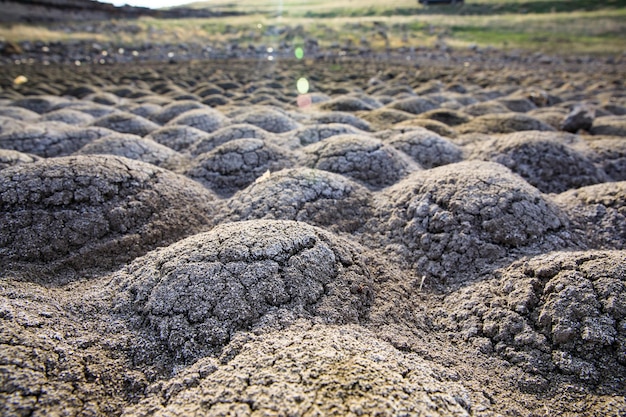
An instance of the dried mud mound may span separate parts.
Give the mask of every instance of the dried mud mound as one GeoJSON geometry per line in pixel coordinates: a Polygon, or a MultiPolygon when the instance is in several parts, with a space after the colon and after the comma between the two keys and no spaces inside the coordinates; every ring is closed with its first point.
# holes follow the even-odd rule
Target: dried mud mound
{"type": "Polygon", "coordinates": [[[15,166],[0,171],[0,213],[3,229],[0,245],[0,256],[4,263],[14,261],[38,264],[45,267],[59,263],[77,268],[119,265],[159,244],[170,242],[210,223],[215,197],[196,183],[157,167],[123,158],[104,156],[77,156],[46,159],[34,163],[15,166]]]}
{"type": "Polygon", "coordinates": [[[327,228],[334,231],[352,232],[363,226],[372,213],[372,195],[367,189],[343,176],[324,171],[305,168],[295,168],[272,173],[265,178],[261,177],[253,184],[234,195],[226,207],[233,212],[227,218],[233,220],[268,219],[293,220],[327,228]]]}
{"type": "Polygon", "coordinates": [[[555,202],[561,206],[571,220],[574,228],[579,231],[581,235],[586,237],[589,246],[598,249],[608,248],[615,249],[626,249],[626,182],[613,182],[585,187],[560,194],[554,198],[555,202]]]}
{"type": "Polygon", "coordinates": [[[555,372],[569,375],[619,390],[626,367],[626,253],[622,251],[590,252],[557,252],[519,261],[500,271],[495,279],[471,285],[447,297],[444,301],[451,309],[441,313],[440,323],[462,339],[472,339],[481,350],[493,351],[524,368],[547,378],[544,385],[549,383],[551,373],[555,372]]]}
{"type": "Polygon", "coordinates": [[[499,136],[481,143],[472,154],[471,158],[490,160],[501,164],[507,167],[544,193],[558,193],[571,189],[608,181],[606,173],[600,168],[596,167],[591,158],[571,147],[568,143],[576,140],[558,133],[529,131],[499,136]]]}
{"type": "Polygon", "coordinates": [[[328,326],[315,326],[305,330],[289,330],[240,340],[226,363],[204,358],[165,386],[155,387],[156,392],[143,402],[127,411],[124,417],[207,415],[232,415],[243,416],[266,415],[313,415],[336,416],[382,415],[419,415],[431,417],[442,416],[469,416],[464,399],[468,393],[462,384],[445,380],[445,371],[435,368],[417,355],[404,354],[363,329],[355,326],[334,327],[328,326]]]}
{"type": "Polygon", "coordinates": [[[489,50],[463,55],[451,50],[443,61],[420,55],[424,64],[330,56],[308,60],[222,60],[161,63],[64,66],[4,65],[0,84],[0,415],[133,416],[221,415],[447,415],[491,417],[501,415],[624,415],[626,213],[623,68],[598,61],[568,65],[562,61],[530,67],[489,50]],[[312,91],[300,96],[295,85],[305,75],[312,91]],[[28,82],[12,83],[22,74],[28,82]]]}
{"type": "Polygon", "coordinates": [[[264,320],[273,321],[301,316],[317,316],[325,323],[357,323],[366,318],[372,295],[372,279],[356,246],[323,230],[301,223],[285,221],[258,221],[226,223],[206,233],[193,236],[164,249],[153,252],[137,260],[113,278],[119,282],[120,309],[132,315],[130,321],[150,332],[167,346],[176,360],[189,361],[214,353],[227,343],[235,331],[248,329],[264,320]]]}
{"type": "Polygon", "coordinates": [[[488,268],[516,253],[549,250],[567,246],[566,236],[559,233],[568,225],[568,218],[537,190],[500,164],[474,161],[468,161],[414,173],[394,186],[385,190],[377,211],[373,228],[378,228],[383,244],[400,244],[399,252],[417,271],[437,278],[447,283],[459,282],[488,268]]]}

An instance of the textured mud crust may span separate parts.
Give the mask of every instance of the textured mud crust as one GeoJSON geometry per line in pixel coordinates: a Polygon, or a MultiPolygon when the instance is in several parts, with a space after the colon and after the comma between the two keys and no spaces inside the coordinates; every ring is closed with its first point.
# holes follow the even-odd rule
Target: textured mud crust
{"type": "Polygon", "coordinates": [[[407,155],[376,139],[362,135],[338,135],[308,146],[302,149],[304,154],[302,161],[303,165],[313,168],[338,173],[351,178],[373,189],[378,189],[395,183],[410,172],[419,169],[418,165],[414,163],[407,155]]]}
{"type": "Polygon", "coordinates": [[[415,173],[383,192],[375,218],[382,238],[374,240],[383,244],[400,244],[399,250],[404,258],[410,261],[418,273],[433,276],[448,284],[457,283],[492,267],[513,254],[566,247],[568,234],[559,234],[569,224],[566,216],[537,190],[501,165],[495,163],[467,161],[415,173]]]}
{"type": "Polygon", "coordinates": [[[336,123],[330,123],[311,126],[306,126],[291,132],[288,132],[282,136],[287,144],[293,147],[307,146],[308,145],[319,142],[330,137],[346,134],[363,134],[364,132],[348,124],[336,123]]]}
{"type": "Polygon", "coordinates": [[[471,285],[447,297],[444,301],[446,306],[453,306],[449,312],[441,312],[440,324],[458,335],[458,339],[471,339],[484,351],[493,351],[525,369],[548,378],[544,384],[549,384],[550,374],[554,372],[572,375],[581,380],[601,382],[606,388],[618,392],[623,389],[623,376],[626,370],[626,253],[622,251],[591,252],[557,252],[519,261],[498,272],[496,278],[471,285]]]}
{"type": "Polygon", "coordinates": [[[216,352],[225,345],[236,331],[249,329],[263,320],[270,321],[270,316],[281,317],[315,316],[325,323],[358,323],[366,318],[372,297],[372,278],[360,255],[358,247],[321,229],[301,223],[285,221],[257,221],[222,224],[209,232],[185,239],[167,248],[152,252],[118,273],[114,279],[119,287],[119,310],[130,316],[129,320],[139,329],[145,329],[164,343],[176,360],[187,362],[216,352]]]}
{"type": "Polygon", "coordinates": [[[207,153],[201,154],[192,162],[191,167],[185,171],[185,175],[201,183],[207,187],[222,195],[231,195],[235,192],[248,186],[268,171],[275,171],[292,166],[294,162],[294,156],[288,151],[258,139],[238,139],[224,144],[207,153]]]}
{"type": "Polygon", "coordinates": [[[0,170],[16,165],[34,162],[40,159],[40,158],[34,155],[22,153],[17,151],[2,149],[0,149],[0,170]]]}
{"type": "Polygon", "coordinates": [[[573,228],[577,230],[586,237],[590,247],[601,249],[626,249],[626,182],[612,182],[585,187],[563,193],[554,197],[554,201],[566,212],[571,220],[573,228]]]}
{"type": "Polygon", "coordinates": [[[261,178],[251,185],[233,196],[227,206],[232,211],[226,218],[233,220],[268,219],[301,221],[335,231],[352,232],[361,228],[372,213],[372,195],[367,189],[343,176],[324,171],[305,168],[295,168],[272,173],[265,178],[261,178]]]}
{"type": "Polygon", "coordinates": [[[552,131],[555,129],[550,126],[533,117],[518,113],[498,113],[494,114],[488,114],[478,117],[467,123],[457,127],[458,133],[511,133],[519,131],[526,131],[530,130],[543,131],[552,131]]]}
{"type": "Polygon", "coordinates": [[[158,112],[152,115],[150,119],[159,124],[163,125],[170,121],[176,117],[188,111],[198,109],[205,109],[208,107],[204,105],[195,101],[187,100],[182,100],[171,103],[165,106],[158,112]]]}
{"type": "Polygon", "coordinates": [[[220,112],[216,110],[208,108],[204,109],[200,109],[190,110],[179,115],[168,122],[168,125],[182,125],[196,128],[202,131],[209,133],[213,132],[231,123],[229,119],[220,112]]]}
{"type": "Polygon", "coordinates": [[[210,192],[189,180],[151,165],[123,158],[104,156],[77,156],[43,160],[0,170],[0,214],[4,230],[0,238],[0,257],[3,262],[16,261],[45,265],[63,263],[76,268],[101,267],[105,268],[121,264],[159,244],[170,242],[183,235],[192,233],[210,222],[215,198],[210,192]]]}
{"type": "Polygon", "coordinates": [[[128,113],[114,113],[102,117],[96,120],[92,123],[93,126],[104,127],[120,133],[125,133],[137,135],[142,137],[147,135],[160,127],[156,124],[142,117],[128,113]]]}
{"type": "Polygon", "coordinates": [[[427,99],[418,97],[413,97],[395,101],[394,101],[388,105],[390,108],[414,114],[419,114],[438,108],[437,104],[427,99]]]}
{"type": "Polygon", "coordinates": [[[265,130],[250,124],[234,124],[220,129],[203,138],[190,147],[189,152],[193,155],[199,155],[208,152],[221,145],[234,140],[247,138],[250,139],[267,139],[272,135],[265,130]]]}
{"type": "Polygon", "coordinates": [[[542,132],[531,131],[502,135],[481,143],[472,153],[470,157],[474,159],[482,159],[497,162],[507,167],[544,193],[558,193],[571,189],[604,182],[608,180],[606,173],[596,167],[590,158],[567,144],[575,139],[556,132],[542,132]]]}
{"type": "Polygon", "coordinates": [[[594,152],[591,156],[595,163],[601,167],[614,181],[626,181],[626,139],[618,137],[611,137],[595,136],[592,140],[588,140],[588,145],[594,152]]]}
{"type": "Polygon", "coordinates": [[[463,150],[448,140],[433,132],[426,129],[419,128],[403,134],[397,135],[388,141],[390,145],[410,156],[422,167],[428,169],[452,163],[459,162],[463,159],[463,150]]]}
{"type": "Polygon", "coordinates": [[[626,116],[606,116],[597,118],[593,121],[593,125],[590,130],[590,133],[594,135],[598,135],[615,136],[626,137],[626,116]]]}
{"type": "Polygon", "coordinates": [[[182,126],[165,126],[154,131],[145,137],[147,139],[151,139],[160,144],[168,147],[176,151],[184,151],[197,142],[205,138],[209,135],[205,132],[195,128],[181,125],[182,126]]]}
{"type": "Polygon", "coordinates": [[[0,134],[0,147],[45,157],[68,156],[90,142],[113,133],[111,130],[99,127],[88,127],[84,128],[76,127],[72,127],[56,122],[45,122],[36,124],[26,124],[17,129],[10,128],[0,134]]]}
{"type": "Polygon", "coordinates": [[[469,416],[468,409],[471,405],[465,402],[468,392],[462,384],[447,379],[445,370],[435,367],[415,354],[404,354],[376,338],[369,332],[356,326],[335,327],[318,325],[308,329],[291,329],[283,332],[238,339],[232,343],[232,357],[221,361],[203,359],[164,386],[155,386],[153,394],[143,402],[125,412],[124,417],[209,415],[255,416],[260,415],[313,415],[336,416],[387,415],[454,416],[469,416]]]}
{"type": "Polygon", "coordinates": [[[70,108],[62,109],[51,111],[41,116],[40,121],[53,121],[65,123],[71,125],[87,125],[94,121],[94,117],[86,113],[81,112],[70,108]]]}
{"type": "Polygon", "coordinates": [[[159,166],[167,166],[169,162],[177,158],[179,154],[175,151],[150,139],[145,139],[135,135],[125,134],[113,134],[89,143],[79,150],[76,154],[82,155],[97,154],[104,154],[122,156],[130,159],[137,160],[159,166]]]}

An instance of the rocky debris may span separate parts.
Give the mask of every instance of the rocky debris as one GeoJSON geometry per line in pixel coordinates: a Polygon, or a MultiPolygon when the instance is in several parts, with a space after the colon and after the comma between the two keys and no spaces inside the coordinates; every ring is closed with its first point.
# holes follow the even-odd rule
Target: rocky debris
{"type": "Polygon", "coordinates": [[[73,153],[89,142],[114,133],[113,131],[107,129],[96,127],[70,127],[63,123],[53,122],[46,122],[35,124],[23,124],[21,128],[13,129],[9,129],[0,134],[0,148],[9,149],[45,157],[67,156],[73,153]]]}
{"type": "Polygon", "coordinates": [[[372,195],[367,189],[343,176],[324,171],[305,168],[293,168],[271,173],[258,179],[251,185],[235,194],[227,204],[228,212],[227,219],[234,221],[260,219],[292,220],[326,228],[335,232],[353,232],[361,228],[372,213],[372,195]]]}
{"type": "Polygon", "coordinates": [[[41,159],[35,155],[28,154],[12,150],[4,149],[0,149],[0,170],[16,165],[23,164],[31,163],[36,161],[41,159]]]}
{"type": "Polygon", "coordinates": [[[560,126],[561,130],[572,133],[576,133],[580,130],[589,131],[594,123],[595,111],[587,106],[583,105],[576,105],[563,120],[560,126]]]}
{"type": "Polygon", "coordinates": [[[534,188],[500,164],[475,161],[467,161],[414,173],[383,192],[372,226],[379,231],[380,238],[375,236],[370,245],[388,245],[405,259],[418,274],[434,278],[447,285],[458,284],[489,270],[513,257],[535,252],[558,249],[570,244],[567,231],[568,219],[557,207],[534,188]]]}
{"type": "Polygon", "coordinates": [[[217,130],[205,137],[195,143],[190,147],[189,152],[193,155],[199,155],[208,152],[221,145],[234,140],[247,138],[264,140],[269,138],[272,135],[265,130],[252,124],[241,123],[237,123],[217,130]]]}
{"type": "Polygon", "coordinates": [[[598,117],[594,120],[593,125],[590,130],[591,135],[598,135],[613,136],[626,137],[626,116],[605,116],[603,117],[598,117]]]}
{"type": "Polygon", "coordinates": [[[422,167],[428,169],[452,163],[463,161],[463,152],[461,148],[439,135],[424,128],[420,128],[401,134],[397,135],[388,141],[388,144],[410,156],[422,167]]]}
{"type": "Polygon", "coordinates": [[[165,167],[171,166],[175,159],[180,155],[175,151],[150,139],[145,139],[135,135],[115,133],[89,143],[75,153],[78,155],[103,154],[121,156],[127,158],[165,167]]]}
{"type": "MultiPolygon", "coordinates": [[[[154,166],[120,157],[91,155],[55,158],[14,166],[0,171],[0,214],[4,230],[0,239],[0,258],[6,268],[12,262],[26,263],[48,268],[65,264],[75,269],[104,268],[120,265],[158,245],[167,243],[198,230],[210,223],[215,207],[213,195],[190,180],[154,166]]],[[[45,276],[37,279],[48,280],[52,278],[45,276]]]]}
{"type": "Polygon", "coordinates": [[[151,139],[178,152],[186,150],[194,144],[207,138],[209,134],[193,127],[182,125],[173,125],[169,126],[165,126],[154,131],[153,131],[144,138],[151,139]]]}
{"type": "Polygon", "coordinates": [[[518,261],[497,273],[495,278],[472,284],[448,296],[443,302],[451,310],[439,312],[439,324],[454,334],[456,339],[471,341],[481,350],[501,355],[510,362],[542,377],[536,389],[541,390],[549,384],[555,372],[573,376],[577,379],[601,384],[607,389],[619,392],[623,375],[626,370],[626,331],[624,324],[626,313],[626,254],[622,251],[588,252],[556,252],[518,261]]]}
{"type": "Polygon", "coordinates": [[[531,130],[542,131],[554,131],[555,129],[535,118],[524,114],[516,113],[497,113],[495,114],[487,114],[476,118],[467,123],[457,127],[459,133],[484,133],[488,134],[507,133],[511,133],[519,131],[527,131],[531,130]]]}
{"type": "Polygon", "coordinates": [[[158,125],[142,117],[128,113],[113,113],[108,115],[100,117],[93,122],[92,126],[104,127],[119,133],[126,133],[140,136],[142,137],[147,135],[160,127],[158,125]]]}
{"type": "Polygon", "coordinates": [[[545,132],[527,131],[497,136],[493,136],[491,140],[483,141],[472,152],[469,158],[488,160],[497,162],[507,167],[544,193],[558,193],[571,189],[608,181],[606,173],[596,167],[591,159],[567,144],[568,137],[555,132],[545,132]]]}
{"type": "Polygon", "coordinates": [[[392,147],[385,144],[379,140],[365,135],[338,135],[303,148],[302,164],[308,167],[341,174],[353,179],[372,189],[378,189],[395,183],[412,171],[420,168],[406,155],[392,147]]]}
{"type": "Polygon", "coordinates": [[[626,182],[609,182],[568,191],[553,197],[554,201],[566,212],[572,223],[573,228],[579,231],[581,235],[586,237],[589,247],[600,249],[626,249],[626,182]]]}
{"type": "Polygon", "coordinates": [[[208,133],[211,133],[230,124],[229,119],[220,112],[216,110],[208,108],[204,108],[200,109],[196,109],[187,111],[172,119],[168,123],[169,126],[177,126],[182,125],[192,127],[208,133]]]}
{"type": "Polygon", "coordinates": [[[200,155],[192,161],[191,166],[184,171],[185,175],[199,182],[220,195],[229,196],[249,185],[268,171],[275,171],[290,167],[294,164],[294,156],[288,151],[258,139],[238,139],[226,143],[215,148],[209,152],[200,155]]]}
{"type": "Polygon", "coordinates": [[[256,126],[272,133],[283,133],[297,129],[300,125],[288,116],[280,111],[269,108],[255,108],[248,110],[237,116],[233,117],[233,123],[250,124],[256,126]]]}
{"type": "Polygon", "coordinates": [[[238,331],[267,326],[272,323],[288,323],[299,317],[314,318],[323,323],[358,323],[365,319],[373,296],[371,289],[373,280],[357,246],[324,230],[306,224],[289,221],[258,220],[223,224],[206,233],[196,235],[142,257],[114,276],[112,285],[117,288],[117,309],[137,330],[162,343],[175,363],[187,363],[220,351],[238,331]]]}
{"type": "Polygon", "coordinates": [[[181,416],[197,414],[250,416],[255,414],[349,416],[362,415],[396,415],[399,409],[408,415],[439,416],[468,416],[472,404],[465,401],[470,392],[459,382],[452,381],[441,367],[436,366],[417,355],[402,353],[364,329],[356,326],[309,326],[303,329],[296,326],[284,331],[256,336],[244,336],[232,342],[232,354],[221,362],[213,359],[202,359],[164,386],[154,386],[153,394],[141,403],[127,410],[123,417],[145,417],[157,415],[181,416]]]}

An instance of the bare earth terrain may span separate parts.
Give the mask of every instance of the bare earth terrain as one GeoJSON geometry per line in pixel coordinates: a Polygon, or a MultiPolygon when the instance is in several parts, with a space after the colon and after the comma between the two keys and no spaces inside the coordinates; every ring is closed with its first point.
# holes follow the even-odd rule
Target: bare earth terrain
{"type": "Polygon", "coordinates": [[[273,58],[252,53],[228,59],[71,64],[3,64],[0,92],[0,416],[626,416],[626,70],[612,60],[540,59],[539,55],[431,49],[411,56],[393,52],[357,57],[319,54],[315,59],[273,58]]]}

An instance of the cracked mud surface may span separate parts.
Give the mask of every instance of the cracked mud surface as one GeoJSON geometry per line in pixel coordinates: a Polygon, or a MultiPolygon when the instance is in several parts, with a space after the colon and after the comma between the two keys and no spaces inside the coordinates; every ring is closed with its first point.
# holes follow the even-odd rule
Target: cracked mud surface
{"type": "Polygon", "coordinates": [[[0,415],[126,416],[401,415],[448,416],[626,416],[626,133],[624,71],[616,66],[575,67],[472,64],[472,70],[437,63],[427,67],[361,61],[359,72],[350,72],[350,62],[278,62],[229,60],[171,65],[56,67],[6,66],[8,79],[0,84],[0,415]],[[305,74],[313,91],[299,97],[294,84],[305,74]],[[9,81],[23,74],[28,83],[16,86],[9,81]]]}

